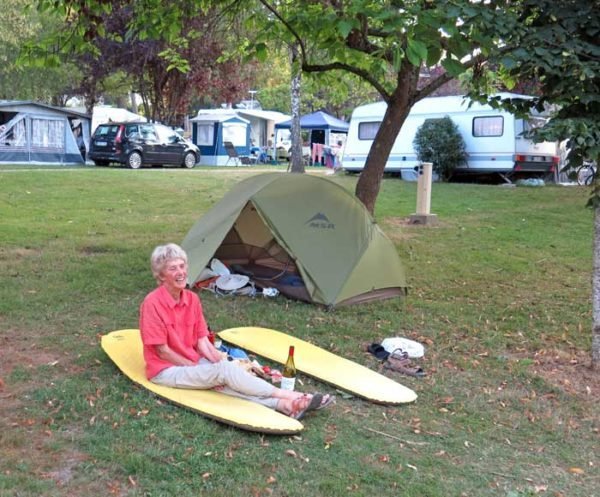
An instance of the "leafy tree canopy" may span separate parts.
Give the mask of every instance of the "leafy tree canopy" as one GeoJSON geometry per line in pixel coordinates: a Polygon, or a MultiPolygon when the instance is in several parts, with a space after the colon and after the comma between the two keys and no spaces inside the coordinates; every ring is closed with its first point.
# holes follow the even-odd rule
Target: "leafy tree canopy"
{"type": "Polygon", "coordinates": [[[470,69],[478,70],[491,53],[503,50],[503,40],[510,36],[517,23],[516,4],[507,1],[477,3],[466,0],[453,0],[446,2],[419,0],[400,2],[393,0],[374,2],[367,0],[315,0],[306,2],[278,1],[260,0],[268,14],[257,12],[254,19],[262,28],[253,46],[258,57],[266,51],[268,40],[273,38],[300,45],[302,70],[311,73],[338,70],[350,73],[370,85],[387,104],[387,110],[368,156],[364,170],[357,183],[356,194],[372,213],[384,168],[396,137],[413,104],[434,92],[449,81],[470,69]],[[419,85],[419,75],[424,68],[432,68],[440,64],[444,71],[423,85],[419,85]]]}
{"type": "Polygon", "coordinates": [[[85,74],[80,89],[91,107],[110,81],[106,77],[116,73],[124,74],[128,78],[131,89],[142,96],[146,115],[151,119],[173,124],[180,124],[192,101],[201,93],[205,98],[228,102],[237,100],[246,90],[254,64],[241,65],[239,58],[220,59],[228,44],[237,43],[235,20],[225,17],[221,11],[202,1],[182,1],[158,2],[151,0],[66,0],[62,2],[51,0],[38,0],[37,5],[41,12],[57,12],[66,21],[66,28],[49,32],[41,44],[31,44],[26,53],[32,58],[58,64],[67,58],[77,60],[85,74]]]}
{"type": "MultiPolygon", "coordinates": [[[[583,0],[566,0],[562,2],[554,2],[550,0],[524,0],[519,22],[523,27],[514,34],[514,50],[492,59],[501,67],[499,75],[509,87],[524,79],[536,79],[541,93],[532,100],[508,102],[492,101],[493,105],[502,105],[516,112],[526,112],[532,108],[542,111],[550,105],[556,109],[547,125],[534,130],[534,139],[539,140],[568,140],[569,158],[568,167],[573,168],[580,166],[584,158],[598,160],[600,152],[600,47],[597,43],[600,38],[600,16],[597,4],[583,0]]],[[[477,78],[473,81],[475,97],[479,94],[483,80],[477,78]]],[[[596,203],[600,198],[596,189],[593,198],[596,203]]]]}
{"type": "Polygon", "coordinates": [[[62,106],[64,98],[77,83],[80,73],[74,64],[66,64],[61,67],[42,67],[38,64],[22,66],[18,62],[18,56],[22,46],[37,41],[43,32],[54,29],[61,24],[61,19],[51,13],[43,16],[34,10],[29,8],[32,0],[5,0],[2,4],[2,12],[0,16],[0,99],[35,100],[62,106]]]}

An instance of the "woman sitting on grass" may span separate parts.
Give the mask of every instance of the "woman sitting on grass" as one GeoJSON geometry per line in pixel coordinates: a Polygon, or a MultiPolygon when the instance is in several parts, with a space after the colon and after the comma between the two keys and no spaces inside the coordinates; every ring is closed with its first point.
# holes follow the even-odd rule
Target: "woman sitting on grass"
{"type": "Polygon", "coordinates": [[[154,383],[169,387],[193,389],[214,389],[226,394],[256,402],[283,413],[296,419],[301,419],[307,412],[325,407],[334,402],[334,396],[316,393],[311,395],[281,389],[251,374],[236,364],[227,360],[208,339],[208,329],[198,295],[186,289],[187,275],[187,256],[184,250],[175,243],[155,247],[151,257],[151,269],[159,286],[146,296],[140,308],[140,324],[147,378],[154,383]]]}

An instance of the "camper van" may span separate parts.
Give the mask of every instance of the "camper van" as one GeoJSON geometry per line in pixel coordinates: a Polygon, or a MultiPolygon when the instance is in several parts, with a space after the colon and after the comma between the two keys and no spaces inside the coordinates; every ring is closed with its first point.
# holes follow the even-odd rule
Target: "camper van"
{"type": "MultiPolygon", "coordinates": [[[[417,155],[412,143],[418,128],[428,119],[437,119],[449,116],[457,126],[466,144],[467,162],[455,172],[479,174],[497,173],[509,178],[517,173],[543,177],[551,176],[557,171],[559,160],[557,143],[551,142],[534,143],[522,135],[531,128],[543,125],[546,119],[542,116],[532,116],[528,119],[519,119],[507,111],[494,109],[488,105],[473,102],[469,107],[470,100],[463,96],[428,97],[416,103],[405,121],[395,142],[385,167],[385,172],[398,173],[406,180],[416,180],[417,155]]],[[[350,172],[358,172],[363,169],[376,133],[383,119],[386,108],[384,101],[357,107],[352,114],[347,140],[342,160],[343,168],[350,172]]],[[[500,93],[501,98],[532,98],[523,95],[500,93]]]]}

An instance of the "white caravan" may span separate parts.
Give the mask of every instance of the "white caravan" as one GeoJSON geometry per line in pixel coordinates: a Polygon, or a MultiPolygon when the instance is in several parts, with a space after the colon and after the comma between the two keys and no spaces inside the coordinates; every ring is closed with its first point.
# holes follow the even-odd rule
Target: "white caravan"
{"type": "MultiPolygon", "coordinates": [[[[557,143],[551,142],[535,143],[523,137],[523,133],[532,126],[536,127],[544,124],[546,120],[543,116],[531,116],[526,120],[520,119],[508,112],[475,102],[470,106],[467,98],[461,96],[428,97],[416,103],[411,110],[395,142],[385,167],[385,172],[401,173],[404,180],[416,180],[417,155],[413,147],[413,141],[418,128],[428,119],[436,119],[449,116],[457,126],[466,145],[467,163],[457,169],[457,173],[475,173],[479,174],[496,173],[507,176],[520,172],[541,176],[552,174],[557,171],[559,160],[557,143]]],[[[362,170],[376,133],[382,121],[386,108],[384,101],[357,107],[353,112],[342,159],[343,168],[347,171],[358,172],[362,170]]],[[[500,93],[501,98],[532,98],[523,95],[500,93]]]]}

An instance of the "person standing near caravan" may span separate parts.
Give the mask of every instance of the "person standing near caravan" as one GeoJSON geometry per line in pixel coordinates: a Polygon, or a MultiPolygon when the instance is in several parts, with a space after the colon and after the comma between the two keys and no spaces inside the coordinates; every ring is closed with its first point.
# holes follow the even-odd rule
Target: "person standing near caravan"
{"type": "Polygon", "coordinates": [[[333,162],[332,166],[332,170],[327,173],[329,175],[335,174],[336,172],[340,170],[342,165],[341,160],[342,155],[343,151],[343,142],[340,140],[338,140],[335,145],[331,145],[331,154],[333,162]]]}
{"type": "Polygon", "coordinates": [[[338,140],[336,145],[334,148],[334,166],[333,168],[336,172],[341,169],[342,163],[341,161],[343,152],[343,148],[344,144],[343,144],[342,140],[338,140]]]}
{"type": "Polygon", "coordinates": [[[140,327],[147,378],[154,383],[169,387],[193,389],[214,389],[226,394],[256,402],[300,420],[307,412],[325,407],[333,402],[334,396],[317,393],[310,395],[280,389],[248,372],[236,364],[227,360],[208,340],[208,328],[204,317],[200,300],[196,294],[186,288],[187,276],[187,253],[175,243],[155,247],[151,257],[151,270],[159,286],[147,295],[140,306],[140,327]]]}

